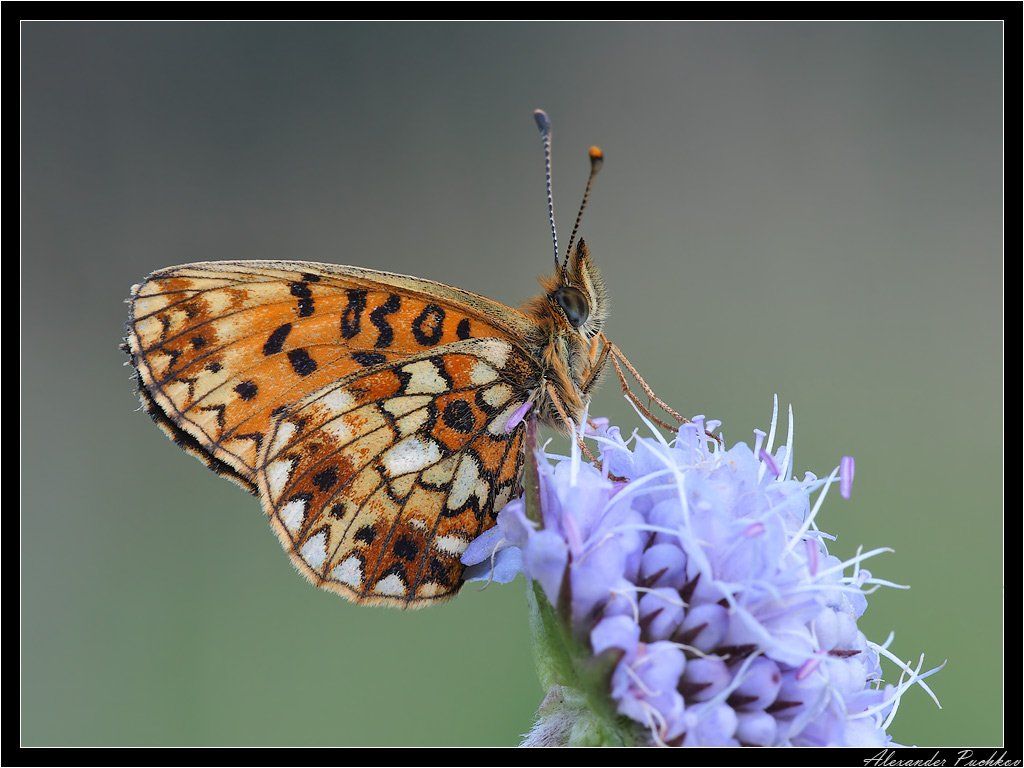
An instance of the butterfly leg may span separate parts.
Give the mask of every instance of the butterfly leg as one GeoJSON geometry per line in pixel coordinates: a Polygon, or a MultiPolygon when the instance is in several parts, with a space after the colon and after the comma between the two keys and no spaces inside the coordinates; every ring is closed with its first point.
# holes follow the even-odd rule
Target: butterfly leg
{"type": "Polygon", "coordinates": [[[597,335],[592,341],[588,361],[590,366],[588,374],[581,386],[581,390],[584,396],[588,395],[599,380],[604,367],[611,353],[611,346],[602,335],[597,335]]]}
{"type": "MultiPolygon", "coordinates": [[[[653,422],[665,429],[672,432],[677,431],[678,425],[674,426],[664,421],[654,414],[639,398],[631,389],[619,362],[614,356],[610,358],[619,381],[622,390],[625,395],[635,407],[645,416],[653,422]]],[[[680,423],[684,423],[686,419],[680,419],[680,423]]]]}
{"type": "Polygon", "coordinates": [[[549,384],[545,385],[546,392],[552,404],[562,421],[574,437],[581,452],[590,462],[596,462],[597,460],[581,438],[577,430],[577,426],[568,415],[555,388],[549,384]]]}
{"type": "MultiPolygon", "coordinates": [[[[673,432],[678,430],[678,426],[672,426],[653,414],[648,406],[644,405],[636,394],[632,392],[623,370],[623,366],[632,376],[648,399],[648,403],[656,404],[666,413],[681,424],[692,422],[672,408],[655,394],[636,368],[625,356],[618,347],[609,341],[604,335],[600,334],[610,352],[610,358],[623,391],[629,400],[648,418],[662,427],[673,432]]],[[[720,437],[705,429],[705,434],[721,443],[720,437]]]]}
{"type": "Polygon", "coordinates": [[[681,423],[687,423],[689,420],[677,412],[655,394],[651,388],[637,370],[621,351],[619,348],[610,342],[607,342],[612,355],[617,361],[622,363],[633,377],[649,400],[656,404],[665,412],[681,423]]]}
{"type": "Polygon", "coordinates": [[[599,335],[595,335],[591,340],[589,352],[589,362],[592,368],[596,365],[598,357],[603,354],[607,346],[606,340],[605,340],[599,335]]]}

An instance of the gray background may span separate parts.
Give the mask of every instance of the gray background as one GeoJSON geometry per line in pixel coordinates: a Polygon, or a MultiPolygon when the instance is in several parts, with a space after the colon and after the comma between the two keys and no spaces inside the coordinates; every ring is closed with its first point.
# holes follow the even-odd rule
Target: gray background
{"type": "MultiPolygon", "coordinates": [[[[727,438],[742,439],[767,422],[773,391],[797,408],[797,468],[827,473],[844,452],[858,457],[854,499],[828,502],[818,522],[840,536],[834,550],[848,556],[860,544],[896,548],[871,570],[914,589],[875,594],[861,627],[876,641],[896,629],[895,652],[951,663],[933,682],[946,707],[939,712],[917,691],[907,696],[893,729],[897,740],[924,745],[996,742],[1001,719],[1001,28],[993,23],[278,24],[30,23],[23,25],[23,289],[22,728],[26,745],[165,744],[514,744],[541,697],[530,659],[522,583],[466,593],[450,605],[410,614],[355,607],[309,587],[292,570],[252,499],[177,450],[140,412],[118,347],[129,286],[162,265],[221,258],[294,258],[377,267],[450,282],[515,304],[530,294],[549,261],[540,146],[529,112],[543,105],[554,119],[556,207],[566,236],[585,175],[587,145],[599,142],[608,156],[583,230],[614,297],[609,332],[664,396],[683,410],[724,419],[727,438]]],[[[609,383],[594,408],[629,426],[637,421],[609,383]]]]}

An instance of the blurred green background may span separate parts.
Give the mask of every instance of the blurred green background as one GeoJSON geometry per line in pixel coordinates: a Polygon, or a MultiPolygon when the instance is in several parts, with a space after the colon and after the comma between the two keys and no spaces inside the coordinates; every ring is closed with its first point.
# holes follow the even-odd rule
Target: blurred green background
{"type": "MultiPolygon", "coordinates": [[[[722,418],[728,439],[743,439],[769,419],[772,392],[795,405],[797,469],[828,472],[845,452],[858,457],[854,499],[829,501],[819,520],[845,556],[861,544],[896,548],[871,570],[914,589],[875,594],[861,627],[877,642],[896,629],[895,652],[950,663],[932,682],[945,707],[937,711],[919,690],[907,695],[892,731],[899,741],[923,745],[992,744],[1001,739],[1001,29],[997,23],[448,23],[28,23],[23,26],[22,483],[22,732],[25,745],[513,745],[542,697],[532,669],[522,583],[467,591],[450,605],[409,614],[357,607],[311,588],[295,574],[252,499],[167,442],[141,412],[119,346],[129,286],[158,267],[198,260],[284,258],[362,265],[430,277],[518,304],[550,261],[540,147],[530,110],[543,105],[554,119],[556,208],[567,231],[586,175],[586,146],[599,142],[608,157],[583,231],[614,297],[609,331],[661,394],[685,411],[722,418]]],[[[594,408],[628,426],[637,420],[608,383],[594,408]]]]}

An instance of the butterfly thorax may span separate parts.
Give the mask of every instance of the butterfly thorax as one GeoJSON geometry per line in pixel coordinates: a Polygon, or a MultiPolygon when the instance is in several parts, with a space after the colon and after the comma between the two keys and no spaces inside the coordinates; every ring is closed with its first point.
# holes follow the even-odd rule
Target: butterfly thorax
{"type": "Polygon", "coordinates": [[[585,243],[581,240],[565,267],[539,279],[544,292],[528,301],[522,308],[537,327],[534,357],[541,367],[536,397],[536,414],[542,423],[563,432],[567,430],[566,417],[577,425],[582,418],[591,393],[599,382],[605,359],[598,355],[596,340],[601,332],[607,313],[608,302],[602,279],[591,261],[585,243]]]}

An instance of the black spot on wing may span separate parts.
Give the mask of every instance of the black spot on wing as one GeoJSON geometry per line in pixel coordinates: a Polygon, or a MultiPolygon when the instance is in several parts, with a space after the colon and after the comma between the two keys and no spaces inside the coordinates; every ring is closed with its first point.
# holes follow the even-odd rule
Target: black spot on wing
{"type": "Polygon", "coordinates": [[[443,325],[445,317],[445,310],[436,304],[428,304],[412,323],[412,332],[418,343],[423,346],[433,346],[439,342],[443,334],[443,325]]]}
{"type": "Polygon", "coordinates": [[[321,491],[325,492],[331,489],[338,481],[338,471],[333,467],[329,467],[314,475],[312,479],[313,484],[321,491]]]}
{"type": "Polygon", "coordinates": [[[312,297],[312,293],[307,282],[293,282],[290,286],[291,294],[298,299],[297,308],[298,317],[307,317],[312,315],[315,311],[314,301],[312,297]]]}
{"type": "Polygon", "coordinates": [[[344,339],[350,339],[359,334],[361,326],[361,317],[366,308],[367,296],[367,291],[360,289],[349,289],[347,293],[347,304],[341,318],[341,334],[344,339]]]}
{"type": "Polygon", "coordinates": [[[268,356],[279,353],[282,349],[285,342],[292,329],[291,323],[286,323],[274,330],[268,338],[263,347],[263,355],[268,356]]]}
{"type": "Polygon", "coordinates": [[[392,547],[394,553],[399,557],[409,562],[415,559],[420,549],[412,538],[400,534],[394,541],[392,547]]]}
{"type": "Polygon", "coordinates": [[[366,367],[379,364],[384,362],[388,359],[385,354],[374,352],[354,352],[351,356],[354,361],[360,365],[366,367]]]}
{"type": "Polygon", "coordinates": [[[295,373],[301,376],[307,376],[317,370],[317,362],[311,358],[307,350],[303,348],[290,350],[287,354],[288,358],[295,373]]]}
{"type": "Polygon", "coordinates": [[[443,422],[450,428],[462,434],[469,434],[473,432],[475,427],[475,417],[471,408],[464,400],[458,399],[450,401],[446,404],[441,416],[443,422]]]}
{"type": "Polygon", "coordinates": [[[394,337],[394,331],[386,319],[387,315],[397,313],[401,306],[401,297],[396,294],[389,294],[387,300],[375,308],[370,314],[371,321],[378,331],[378,337],[374,346],[378,348],[386,348],[390,346],[394,337]]]}
{"type": "Polygon", "coordinates": [[[258,391],[257,385],[252,381],[245,381],[236,385],[234,389],[243,400],[250,400],[255,397],[258,391]]]}
{"type": "Polygon", "coordinates": [[[376,537],[376,529],[372,526],[368,525],[360,528],[355,534],[353,538],[368,545],[372,544],[376,537]]]}
{"type": "Polygon", "coordinates": [[[456,331],[457,337],[461,340],[465,340],[471,338],[470,320],[462,318],[457,325],[456,331]]]}
{"type": "Polygon", "coordinates": [[[431,557],[428,567],[425,581],[433,582],[445,587],[450,586],[450,581],[448,571],[438,558],[431,557]]]}

